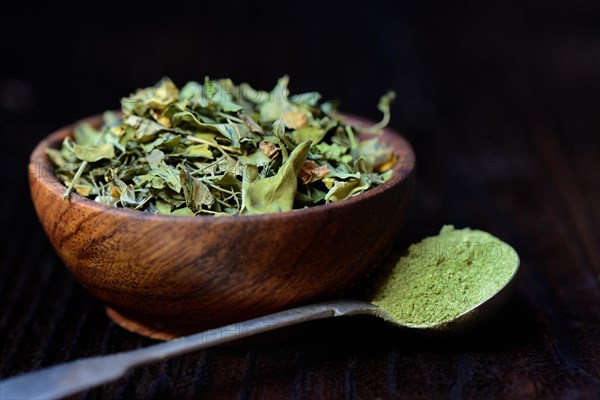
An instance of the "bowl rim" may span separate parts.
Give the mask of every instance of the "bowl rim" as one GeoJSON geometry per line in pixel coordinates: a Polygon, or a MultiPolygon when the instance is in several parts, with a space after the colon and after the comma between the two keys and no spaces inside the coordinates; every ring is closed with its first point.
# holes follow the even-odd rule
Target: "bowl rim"
{"type": "MultiPolygon", "coordinates": [[[[339,211],[350,208],[354,205],[366,202],[373,198],[381,196],[387,189],[401,185],[412,176],[416,165],[416,160],[413,148],[405,137],[392,128],[386,127],[381,137],[393,150],[397,160],[392,168],[394,173],[390,179],[382,184],[350,198],[330,203],[322,204],[284,212],[248,215],[241,215],[219,218],[209,215],[177,216],[149,213],[142,211],[106,205],[84,197],[73,191],[67,200],[73,206],[90,209],[90,211],[102,211],[140,220],[149,220],[169,222],[175,221],[217,224],[226,221],[240,221],[235,223],[244,223],[252,221],[273,220],[291,220],[325,212],[339,211]]],[[[94,125],[102,123],[103,117],[100,113],[76,121],[59,129],[48,135],[37,144],[30,156],[28,170],[30,178],[30,187],[35,181],[54,194],[62,197],[65,187],[54,174],[54,168],[44,150],[54,147],[66,137],[71,135],[76,126],[84,122],[94,125]]],[[[375,123],[368,119],[343,112],[340,116],[349,123],[356,127],[370,126],[375,123]]]]}

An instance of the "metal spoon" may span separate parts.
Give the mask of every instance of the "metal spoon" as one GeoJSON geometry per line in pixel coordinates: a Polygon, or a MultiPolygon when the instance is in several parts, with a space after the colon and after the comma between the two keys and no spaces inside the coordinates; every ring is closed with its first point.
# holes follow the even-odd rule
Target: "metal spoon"
{"type": "Polygon", "coordinates": [[[381,318],[399,327],[408,327],[431,331],[443,331],[450,332],[459,330],[480,320],[494,311],[507,300],[513,285],[516,270],[509,282],[494,295],[467,311],[448,321],[428,326],[408,326],[396,320],[380,307],[364,301],[344,300],[325,302],[296,308],[210,330],[143,348],[109,355],[86,358],[54,366],[0,381],[0,399],[22,398],[37,399],[62,398],[115,380],[123,376],[130,369],[156,361],[161,361],[179,355],[223,344],[257,334],[313,320],[335,317],[358,315],[369,315],[381,318]]]}

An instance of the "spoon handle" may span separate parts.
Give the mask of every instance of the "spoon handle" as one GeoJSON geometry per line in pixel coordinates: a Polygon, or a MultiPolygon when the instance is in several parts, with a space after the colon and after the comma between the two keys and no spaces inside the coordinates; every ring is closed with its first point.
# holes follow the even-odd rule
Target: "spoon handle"
{"type": "Polygon", "coordinates": [[[313,320],[349,315],[366,314],[374,314],[378,307],[369,303],[358,301],[345,301],[341,300],[308,305],[229,325],[139,349],[109,355],[86,358],[54,366],[0,381],[0,398],[52,399],[65,397],[120,378],[131,368],[198,350],[226,343],[257,334],[313,320]]]}

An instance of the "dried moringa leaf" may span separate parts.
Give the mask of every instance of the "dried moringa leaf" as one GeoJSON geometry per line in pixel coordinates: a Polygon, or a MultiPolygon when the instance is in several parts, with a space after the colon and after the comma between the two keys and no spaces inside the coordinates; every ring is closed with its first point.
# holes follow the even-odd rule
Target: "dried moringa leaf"
{"type": "Polygon", "coordinates": [[[327,175],[331,171],[327,165],[318,165],[315,161],[309,160],[304,163],[301,169],[299,176],[301,180],[305,185],[316,181],[321,179],[327,175]]]}
{"type": "Polygon", "coordinates": [[[382,134],[382,129],[386,127],[389,123],[390,119],[390,108],[391,102],[395,99],[396,95],[394,91],[390,91],[380,98],[378,105],[378,109],[384,114],[382,120],[378,123],[371,127],[364,130],[365,133],[378,134],[382,134]]]}
{"type": "Polygon", "coordinates": [[[111,159],[115,157],[115,152],[113,144],[107,143],[96,147],[90,146],[85,146],[74,143],[73,146],[73,151],[76,156],[79,160],[90,162],[95,162],[104,159],[111,159]]]}
{"type": "Polygon", "coordinates": [[[325,196],[326,202],[338,201],[352,196],[362,192],[369,188],[371,183],[366,175],[362,175],[359,179],[352,179],[348,181],[333,181],[333,184],[330,189],[325,196]]]}
{"type": "Polygon", "coordinates": [[[146,159],[152,169],[156,169],[164,159],[165,157],[164,153],[162,151],[155,149],[153,149],[146,157],[146,159]]]}
{"type": "Polygon", "coordinates": [[[158,123],[146,118],[140,117],[135,115],[131,115],[124,121],[127,125],[135,129],[135,136],[138,141],[142,143],[146,143],[155,139],[158,133],[166,129],[166,127],[158,123]]]}
{"type": "Polygon", "coordinates": [[[264,136],[265,132],[263,128],[255,121],[252,118],[245,114],[239,111],[238,115],[242,120],[247,127],[253,132],[259,134],[260,136],[264,136]]]}
{"type": "Polygon", "coordinates": [[[162,179],[166,184],[170,188],[177,193],[180,193],[182,188],[181,183],[179,178],[179,174],[176,169],[172,166],[167,164],[164,161],[159,164],[157,168],[152,169],[149,174],[153,175],[158,178],[162,179]]]}
{"type": "Polygon", "coordinates": [[[295,143],[299,143],[307,140],[311,140],[315,144],[319,143],[325,136],[326,132],[325,130],[319,127],[309,126],[305,126],[295,130],[291,133],[292,138],[295,143]]]}
{"type": "Polygon", "coordinates": [[[45,151],[47,155],[54,164],[58,167],[62,167],[66,164],[66,160],[63,157],[60,151],[50,148],[46,148],[45,151]]]}
{"type": "Polygon", "coordinates": [[[81,146],[94,146],[99,143],[101,136],[100,132],[99,132],[87,123],[83,122],[76,127],[73,134],[76,143],[81,146]]]}
{"type": "Polygon", "coordinates": [[[247,84],[236,85],[229,79],[212,80],[207,77],[201,82],[189,82],[180,89],[166,77],[152,87],[141,89],[121,100],[121,113],[108,112],[104,114],[104,125],[96,129],[85,122],[77,126],[72,138],[65,138],[60,149],[46,149],[46,155],[56,167],[56,175],[67,187],[65,197],[73,191],[103,204],[168,215],[232,215],[277,212],[340,200],[356,195],[390,179],[396,158],[392,151],[376,139],[360,140],[357,132],[378,133],[389,121],[390,104],[394,94],[389,93],[381,99],[378,108],[384,115],[382,121],[367,130],[356,130],[337,115],[335,102],[321,103],[319,94],[315,92],[290,95],[288,76],[280,78],[272,92],[255,90],[247,84]]]}
{"type": "Polygon", "coordinates": [[[377,138],[370,139],[361,141],[358,148],[358,154],[364,158],[366,166],[366,170],[369,172],[373,172],[377,168],[383,164],[388,162],[393,156],[393,153],[390,148],[381,143],[377,138]]]}
{"type": "Polygon", "coordinates": [[[242,199],[245,207],[242,212],[246,211],[252,214],[260,214],[272,212],[292,211],[297,185],[297,178],[311,145],[309,140],[298,145],[290,155],[286,162],[282,165],[277,174],[271,177],[257,179],[253,181],[245,180],[242,185],[242,199]]]}
{"type": "Polygon", "coordinates": [[[186,201],[187,207],[194,211],[198,211],[205,207],[208,209],[215,201],[215,200],[208,187],[199,179],[194,177],[188,172],[182,169],[180,173],[180,178],[186,201]]]}
{"type": "Polygon", "coordinates": [[[208,159],[213,159],[214,157],[210,149],[209,144],[200,144],[196,145],[192,145],[186,148],[185,152],[181,154],[186,157],[200,157],[208,159]]]}
{"type": "Polygon", "coordinates": [[[284,124],[287,128],[294,129],[299,129],[305,126],[307,122],[307,114],[303,111],[296,112],[291,110],[284,113],[281,118],[284,124]]]}
{"type": "Polygon", "coordinates": [[[278,156],[280,152],[278,148],[275,144],[264,141],[259,142],[259,147],[266,156],[271,160],[278,156]]]}

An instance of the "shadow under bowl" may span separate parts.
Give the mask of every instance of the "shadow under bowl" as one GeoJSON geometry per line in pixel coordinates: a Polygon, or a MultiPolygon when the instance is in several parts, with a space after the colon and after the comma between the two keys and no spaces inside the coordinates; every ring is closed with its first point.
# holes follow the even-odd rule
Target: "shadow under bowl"
{"type": "MultiPolygon", "coordinates": [[[[352,198],[334,203],[283,213],[249,216],[223,217],[200,216],[192,217],[165,216],[103,205],[73,193],[68,200],[62,198],[66,187],[54,176],[54,168],[45,153],[46,148],[58,148],[65,137],[72,135],[76,123],[56,131],[38,144],[30,158],[29,179],[32,198],[39,219],[55,250],[79,282],[93,295],[106,305],[108,315],[123,328],[155,339],[169,339],[328,298],[339,293],[364,276],[386,256],[401,226],[414,185],[414,153],[409,143],[395,131],[386,129],[381,139],[394,150],[397,159],[393,176],[388,182],[352,198]]],[[[347,121],[357,126],[369,126],[372,122],[349,116],[347,121]]],[[[102,124],[101,115],[83,120],[95,126],[102,124]]]]}

